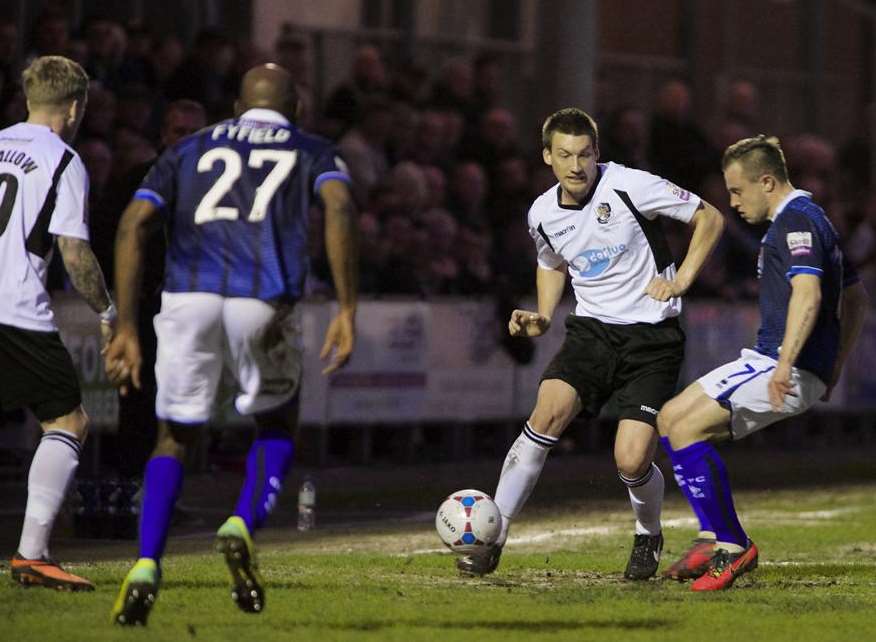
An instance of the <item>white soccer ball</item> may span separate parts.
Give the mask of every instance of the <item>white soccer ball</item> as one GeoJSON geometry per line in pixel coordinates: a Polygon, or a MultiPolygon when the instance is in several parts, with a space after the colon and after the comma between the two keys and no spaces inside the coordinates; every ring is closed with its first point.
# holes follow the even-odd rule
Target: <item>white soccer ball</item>
{"type": "Polygon", "coordinates": [[[484,492],[472,489],[465,489],[451,494],[440,506],[436,515],[436,528],[441,539],[448,548],[459,554],[467,554],[481,550],[495,543],[499,536],[502,522],[501,513],[491,497],[484,492]]]}

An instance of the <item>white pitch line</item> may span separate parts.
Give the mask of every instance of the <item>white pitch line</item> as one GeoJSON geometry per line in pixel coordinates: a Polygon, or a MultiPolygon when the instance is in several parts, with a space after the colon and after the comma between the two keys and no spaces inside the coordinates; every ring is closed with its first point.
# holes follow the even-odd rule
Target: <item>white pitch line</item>
{"type": "MultiPolygon", "coordinates": [[[[613,535],[628,529],[628,525],[622,526],[600,526],[580,528],[572,528],[556,530],[529,535],[509,537],[507,545],[512,546],[525,545],[549,541],[556,538],[565,537],[582,537],[605,536],[613,535]]],[[[774,520],[796,520],[804,521],[811,520],[827,520],[858,511],[860,507],[845,507],[831,510],[808,511],[786,514],[773,514],[774,520]]],[[[695,517],[684,517],[665,520],[661,523],[664,528],[675,528],[694,527],[699,524],[695,517]]],[[[431,548],[427,549],[418,549],[408,552],[399,554],[400,556],[430,554],[450,552],[445,548],[431,548]]],[[[760,515],[741,513],[740,518],[744,521],[748,518],[760,521],[760,515]]]]}

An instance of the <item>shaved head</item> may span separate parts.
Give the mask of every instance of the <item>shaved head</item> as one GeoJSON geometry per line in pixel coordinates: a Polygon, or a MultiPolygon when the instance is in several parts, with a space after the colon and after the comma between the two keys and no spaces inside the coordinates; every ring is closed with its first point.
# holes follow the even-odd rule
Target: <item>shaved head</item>
{"type": "Polygon", "coordinates": [[[284,68],[273,63],[252,67],[243,77],[241,85],[240,96],[235,105],[235,111],[237,116],[252,108],[262,108],[274,110],[294,121],[299,101],[292,75],[284,68]]]}

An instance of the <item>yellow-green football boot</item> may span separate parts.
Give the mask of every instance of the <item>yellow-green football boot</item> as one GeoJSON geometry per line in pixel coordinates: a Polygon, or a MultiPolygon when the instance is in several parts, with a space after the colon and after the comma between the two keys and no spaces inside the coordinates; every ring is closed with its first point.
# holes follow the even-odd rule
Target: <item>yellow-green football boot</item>
{"type": "Polygon", "coordinates": [[[232,583],[231,596],[236,605],[243,611],[249,613],[259,613],[264,609],[265,599],[264,586],[255,557],[255,548],[248,529],[243,519],[237,516],[232,516],[217,530],[216,550],[223,555],[231,576],[232,583]]]}

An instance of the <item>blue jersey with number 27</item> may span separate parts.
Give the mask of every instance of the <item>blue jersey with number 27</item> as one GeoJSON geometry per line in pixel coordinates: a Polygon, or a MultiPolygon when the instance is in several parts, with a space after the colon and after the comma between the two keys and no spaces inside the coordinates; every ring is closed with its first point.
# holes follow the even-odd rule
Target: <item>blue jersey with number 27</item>
{"type": "Polygon", "coordinates": [[[307,218],[312,199],[325,180],[350,181],[346,168],[330,142],[299,130],[277,112],[254,108],[236,119],[222,121],[180,141],[161,155],[134,196],[155,203],[163,212],[169,235],[164,290],[168,292],[207,292],[229,297],[241,297],[292,302],[302,297],[307,265],[307,218]]]}

